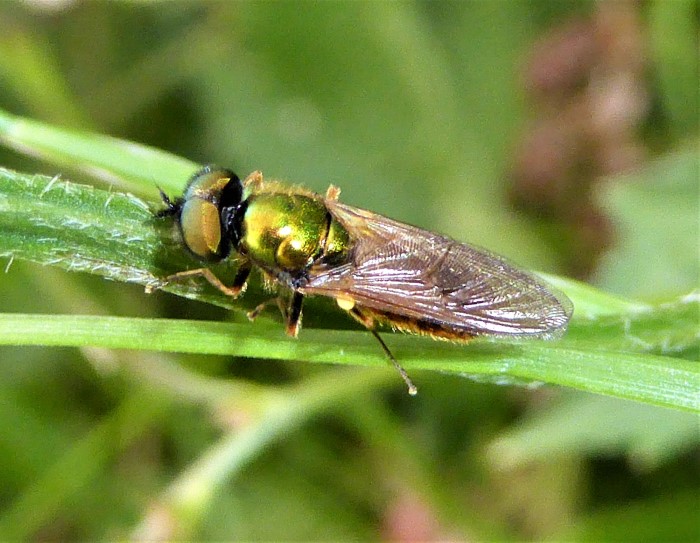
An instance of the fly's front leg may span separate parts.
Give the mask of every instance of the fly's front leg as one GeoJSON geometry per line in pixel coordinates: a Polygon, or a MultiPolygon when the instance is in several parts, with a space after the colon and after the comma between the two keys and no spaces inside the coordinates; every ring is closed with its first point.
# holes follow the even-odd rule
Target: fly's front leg
{"type": "Polygon", "coordinates": [[[236,296],[240,295],[245,289],[247,284],[247,281],[251,272],[252,267],[250,261],[245,261],[240,264],[238,269],[234,278],[232,286],[230,288],[231,291],[237,292],[236,296]]]}
{"type": "MultiPolygon", "coordinates": [[[[165,278],[165,283],[178,282],[195,277],[202,277],[208,281],[212,286],[224,294],[236,298],[240,295],[245,288],[247,281],[251,271],[251,266],[249,262],[243,262],[240,266],[234,278],[233,284],[229,287],[224,284],[209,268],[199,268],[176,273],[165,278]]],[[[147,287],[147,292],[151,292],[154,289],[147,287]]]]}

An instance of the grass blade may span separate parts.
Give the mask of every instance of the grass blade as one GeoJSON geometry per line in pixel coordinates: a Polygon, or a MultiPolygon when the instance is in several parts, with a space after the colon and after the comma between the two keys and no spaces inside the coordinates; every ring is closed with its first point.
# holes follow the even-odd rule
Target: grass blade
{"type": "MultiPolygon", "coordinates": [[[[576,308],[585,307],[581,315],[577,310],[564,340],[553,342],[478,342],[465,346],[433,342],[422,338],[394,335],[386,337],[391,349],[407,369],[430,369],[500,382],[548,382],[591,392],[687,410],[697,410],[700,378],[696,361],[699,343],[698,318],[699,298],[695,293],[658,306],[629,302],[560,278],[556,285],[570,296],[576,308]]],[[[133,196],[53,179],[0,170],[0,256],[23,259],[72,271],[83,271],[119,281],[157,287],[162,277],[196,264],[186,257],[172,234],[171,228],[154,219],[150,205],[133,196]]],[[[287,340],[280,329],[260,326],[159,319],[134,319],[129,318],[0,314],[0,343],[8,345],[31,345],[94,346],[217,354],[326,363],[386,365],[384,357],[370,335],[362,332],[305,330],[301,341],[287,340]]],[[[243,306],[212,289],[203,281],[170,285],[165,288],[176,294],[239,310],[243,306]]],[[[256,299],[246,295],[246,306],[256,299]]]]}

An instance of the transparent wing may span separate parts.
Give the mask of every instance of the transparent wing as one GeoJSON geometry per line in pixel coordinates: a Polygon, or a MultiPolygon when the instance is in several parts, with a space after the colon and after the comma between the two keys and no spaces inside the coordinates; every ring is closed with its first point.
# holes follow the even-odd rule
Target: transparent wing
{"type": "Polygon", "coordinates": [[[415,227],[333,201],[325,201],[332,215],[344,225],[354,242],[350,261],[342,266],[312,269],[310,282],[301,289],[304,294],[329,296],[336,298],[351,298],[357,305],[389,318],[396,316],[448,328],[463,336],[491,335],[557,337],[563,333],[573,310],[571,302],[563,295],[529,274],[519,270],[497,255],[415,227]]]}

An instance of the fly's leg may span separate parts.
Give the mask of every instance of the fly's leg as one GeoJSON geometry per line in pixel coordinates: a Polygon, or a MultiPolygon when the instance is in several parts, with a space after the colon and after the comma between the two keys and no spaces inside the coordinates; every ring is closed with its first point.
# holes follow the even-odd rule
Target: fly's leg
{"type": "Polygon", "coordinates": [[[247,313],[247,318],[252,322],[257,319],[257,318],[267,307],[273,303],[275,303],[279,306],[282,311],[284,306],[281,306],[279,297],[274,297],[276,298],[269,299],[261,303],[252,310],[247,313]]]}
{"type": "MultiPolygon", "coordinates": [[[[364,313],[354,305],[347,310],[349,314],[364,326],[377,340],[380,344],[384,352],[404,381],[408,388],[408,393],[413,396],[417,394],[418,390],[405,370],[398,362],[391,352],[386,344],[375,329],[376,325],[375,319],[368,313],[364,313]]],[[[346,301],[344,300],[338,304],[342,307],[341,303],[346,301]]]]}
{"type": "MultiPolygon", "coordinates": [[[[208,281],[212,286],[224,294],[236,298],[241,294],[245,287],[249,275],[251,271],[251,265],[248,263],[243,263],[239,268],[234,279],[233,284],[229,287],[224,284],[209,268],[200,268],[179,272],[165,278],[165,283],[178,282],[194,277],[202,277],[208,281]]],[[[148,287],[145,289],[150,293],[154,288],[148,287]]]]}
{"type": "Polygon", "coordinates": [[[269,299],[261,303],[252,310],[247,313],[247,317],[251,322],[255,321],[260,314],[269,306],[273,304],[277,305],[284,318],[286,319],[286,310],[283,299],[278,295],[277,297],[269,299]]]}
{"type": "Polygon", "coordinates": [[[301,317],[303,301],[303,296],[301,293],[294,291],[285,315],[286,323],[286,332],[288,336],[296,338],[301,326],[301,317]]]}
{"type": "Polygon", "coordinates": [[[242,293],[246,286],[252,267],[250,263],[246,261],[241,263],[238,269],[234,278],[233,283],[230,289],[238,292],[238,294],[242,293]]]}
{"type": "Polygon", "coordinates": [[[303,295],[298,292],[293,292],[291,300],[287,306],[284,300],[281,296],[264,301],[246,315],[253,322],[265,308],[274,303],[278,306],[286,323],[286,332],[288,336],[296,338],[298,334],[301,324],[301,316],[303,301],[303,295]]]}

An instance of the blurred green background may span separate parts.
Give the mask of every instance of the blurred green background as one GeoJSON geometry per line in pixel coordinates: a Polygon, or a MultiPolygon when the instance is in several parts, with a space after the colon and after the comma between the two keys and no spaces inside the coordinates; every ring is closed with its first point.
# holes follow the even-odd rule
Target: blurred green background
{"type": "MultiPolygon", "coordinates": [[[[529,268],[578,276],[618,294],[653,301],[698,287],[698,2],[646,2],[123,2],[7,1],[0,4],[0,109],[58,125],[118,136],[161,148],[198,162],[223,164],[246,176],[252,170],[322,192],[330,182],[341,187],[343,201],[490,248],[529,268]]],[[[698,427],[695,415],[551,388],[500,387],[447,376],[416,373],[422,394],[409,399],[398,379],[389,387],[353,387],[339,405],[302,404],[296,411],[261,418],[253,393],[240,394],[239,380],[270,385],[305,378],[348,378],[335,369],[223,358],[64,349],[2,347],[0,377],[0,539],[71,540],[174,537],[226,540],[699,540],[698,427]]],[[[227,312],[162,294],[146,297],[140,288],[13,261],[0,281],[1,311],[228,319],[227,312]]],[[[88,176],[0,148],[0,165],[93,183],[88,176]]],[[[311,304],[304,324],[315,326],[311,304]]]]}

